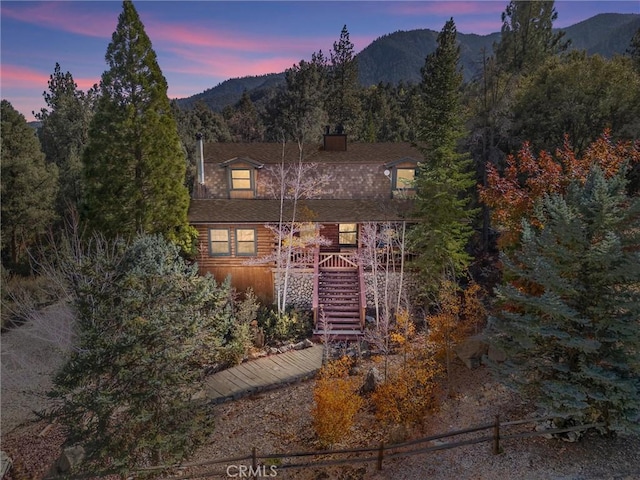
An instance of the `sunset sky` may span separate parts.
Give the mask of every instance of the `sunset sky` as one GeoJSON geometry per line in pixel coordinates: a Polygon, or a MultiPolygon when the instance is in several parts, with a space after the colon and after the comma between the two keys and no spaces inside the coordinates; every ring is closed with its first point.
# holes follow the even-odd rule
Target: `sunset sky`
{"type": "MultiPolygon", "coordinates": [[[[502,13],[509,1],[377,1],[373,2],[303,1],[225,1],[133,1],[157,54],[159,63],[168,82],[170,98],[186,97],[204,91],[230,78],[280,72],[319,50],[328,54],[346,24],[357,53],[378,37],[398,30],[429,29],[440,31],[446,21],[452,16],[460,33],[488,34],[500,30],[502,13]]],[[[32,2],[3,0],[0,4],[1,22],[1,58],[0,87],[1,97],[7,100],[29,120],[33,120],[32,111],[45,107],[42,94],[57,61],[63,72],[70,71],[81,90],[85,90],[98,81],[106,66],[104,56],[122,8],[120,1],[56,1],[32,2]]],[[[640,13],[640,2],[634,1],[555,1],[558,18],[554,27],[569,26],[600,13],[640,13]]]]}

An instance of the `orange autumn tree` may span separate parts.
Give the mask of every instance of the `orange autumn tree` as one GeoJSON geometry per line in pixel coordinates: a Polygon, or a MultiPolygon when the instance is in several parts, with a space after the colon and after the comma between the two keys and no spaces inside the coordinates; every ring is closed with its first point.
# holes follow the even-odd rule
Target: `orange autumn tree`
{"type": "Polygon", "coordinates": [[[344,439],[348,434],[354,423],[356,414],[364,402],[357,392],[358,388],[357,381],[354,377],[349,377],[349,372],[352,366],[352,360],[345,356],[337,360],[331,361],[320,370],[314,389],[314,399],[315,405],[312,410],[312,422],[321,444],[325,446],[330,446],[344,439]]]}
{"type": "Polygon", "coordinates": [[[536,157],[531,150],[529,142],[525,142],[517,155],[509,155],[506,160],[507,166],[502,175],[493,164],[487,164],[487,187],[479,186],[480,199],[491,209],[491,217],[494,225],[500,232],[498,246],[502,249],[514,246],[519,242],[522,220],[526,219],[536,225],[533,209],[535,203],[546,195],[556,193],[563,194],[570,183],[575,180],[583,183],[595,164],[604,172],[606,179],[614,176],[623,168],[640,162],[640,142],[612,142],[610,130],[605,130],[601,136],[588,147],[582,157],[577,157],[566,135],[563,147],[556,150],[555,157],[544,150],[536,157]]]}

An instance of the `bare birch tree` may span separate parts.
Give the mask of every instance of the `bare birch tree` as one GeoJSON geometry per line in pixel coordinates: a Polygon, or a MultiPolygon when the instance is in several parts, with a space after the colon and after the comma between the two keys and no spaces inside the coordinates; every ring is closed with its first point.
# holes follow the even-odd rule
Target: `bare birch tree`
{"type": "Polygon", "coordinates": [[[308,264],[314,248],[330,244],[330,240],[323,238],[313,222],[314,212],[302,209],[300,205],[300,200],[316,198],[331,181],[331,174],[319,172],[318,163],[308,162],[305,156],[304,144],[298,140],[297,145],[298,152],[295,160],[288,163],[286,152],[287,143],[283,142],[282,157],[279,163],[265,168],[264,190],[267,196],[275,197],[280,201],[279,218],[277,224],[269,224],[265,226],[273,232],[276,246],[273,253],[255,260],[258,263],[274,262],[276,266],[276,302],[279,315],[284,313],[287,303],[290,276],[293,269],[308,264]]]}

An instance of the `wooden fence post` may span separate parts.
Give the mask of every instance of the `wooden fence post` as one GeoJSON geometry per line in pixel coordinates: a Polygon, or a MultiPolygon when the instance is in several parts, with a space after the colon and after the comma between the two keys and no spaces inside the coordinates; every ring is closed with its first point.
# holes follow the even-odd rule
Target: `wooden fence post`
{"type": "Polygon", "coordinates": [[[377,466],[377,470],[380,471],[382,470],[382,466],[384,451],[384,442],[381,442],[380,445],[378,453],[377,466]]]}
{"type": "Polygon", "coordinates": [[[493,437],[493,454],[497,456],[500,452],[500,422],[499,415],[495,415],[495,419],[493,437]]]}
{"type": "Polygon", "coordinates": [[[253,447],[252,450],[252,471],[255,472],[254,475],[257,476],[257,452],[256,447],[253,447]]]}

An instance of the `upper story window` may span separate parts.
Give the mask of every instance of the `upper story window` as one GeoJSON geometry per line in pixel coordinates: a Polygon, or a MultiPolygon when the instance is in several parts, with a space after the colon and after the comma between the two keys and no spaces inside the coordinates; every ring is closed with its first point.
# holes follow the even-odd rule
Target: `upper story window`
{"type": "Polygon", "coordinates": [[[394,190],[398,190],[415,189],[414,184],[416,169],[414,168],[396,168],[394,172],[394,184],[393,186],[394,190]]]}
{"type": "Polygon", "coordinates": [[[263,167],[263,164],[246,157],[236,157],[221,163],[220,166],[227,169],[228,187],[229,198],[251,199],[255,197],[257,171],[263,167]]]}
{"type": "Polygon", "coordinates": [[[391,191],[392,197],[401,196],[401,197],[412,196],[415,192],[415,182],[418,163],[416,159],[408,157],[404,157],[384,164],[385,174],[391,181],[391,191]]]}
{"type": "Polygon", "coordinates": [[[231,190],[252,190],[254,184],[253,173],[253,169],[244,169],[236,168],[230,170],[231,181],[230,182],[231,186],[231,190]]]}

